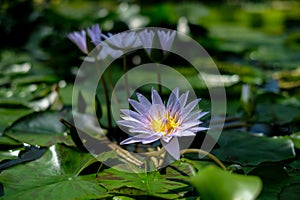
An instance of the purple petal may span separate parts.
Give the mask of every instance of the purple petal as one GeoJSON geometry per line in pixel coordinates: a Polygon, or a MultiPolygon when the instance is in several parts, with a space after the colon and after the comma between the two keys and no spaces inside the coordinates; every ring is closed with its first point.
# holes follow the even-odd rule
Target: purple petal
{"type": "Polygon", "coordinates": [[[163,140],[161,140],[162,144],[165,148],[166,150],[174,159],[179,160],[180,158],[180,151],[179,142],[177,138],[178,137],[173,137],[172,140],[171,139],[169,143],[167,143],[163,140]]]}
{"type": "Polygon", "coordinates": [[[158,36],[161,46],[164,51],[168,51],[170,50],[174,40],[176,33],[175,31],[167,31],[167,32],[160,30],[157,31],[158,36]]]}
{"type": "Polygon", "coordinates": [[[159,138],[160,140],[160,137],[156,135],[152,135],[148,137],[147,137],[142,140],[142,144],[148,144],[158,140],[159,138]]]}
{"type": "Polygon", "coordinates": [[[196,111],[192,113],[191,113],[187,116],[186,117],[183,121],[183,123],[193,120],[197,120],[206,115],[208,112],[203,112],[199,110],[197,111],[196,111]]]}
{"type": "Polygon", "coordinates": [[[149,134],[151,131],[145,127],[135,127],[128,130],[132,133],[140,133],[149,134]]]}
{"type": "Polygon", "coordinates": [[[153,40],[155,33],[151,30],[146,29],[142,31],[139,34],[140,39],[143,46],[146,50],[148,54],[150,54],[152,46],[153,40]]]}
{"type": "Polygon", "coordinates": [[[192,128],[189,130],[195,133],[202,131],[209,130],[209,128],[205,127],[196,127],[192,128]]]}
{"type": "Polygon", "coordinates": [[[202,122],[198,120],[194,120],[196,121],[192,121],[187,123],[182,124],[181,129],[184,130],[188,129],[192,127],[197,126],[202,123],[202,122]]]}
{"type": "Polygon", "coordinates": [[[189,91],[187,91],[187,92],[183,94],[179,97],[179,101],[182,108],[186,106],[185,105],[187,101],[189,93],[189,91]]]}
{"type": "Polygon", "coordinates": [[[77,45],[77,46],[83,53],[88,54],[87,46],[86,41],[86,32],[83,30],[79,31],[76,31],[69,34],[68,35],[67,37],[74,43],[77,45]]]}
{"type": "Polygon", "coordinates": [[[101,41],[102,34],[100,28],[98,24],[93,25],[91,28],[87,28],[87,31],[92,43],[96,46],[101,43],[102,39],[101,41]]]}
{"type": "Polygon", "coordinates": [[[137,100],[130,99],[128,100],[129,102],[137,112],[143,115],[144,115],[148,112],[149,108],[149,104],[148,106],[144,105],[143,104],[136,101],[137,100]]]}
{"type": "Polygon", "coordinates": [[[184,108],[182,111],[182,118],[185,119],[190,113],[198,104],[201,99],[196,99],[191,102],[185,107],[184,108]]]}
{"type": "Polygon", "coordinates": [[[149,109],[149,117],[152,119],[162,119],[164,118],[165,110],[165,106],[163,105],[154,104],[156,105],[152,105],[149,109]]]}
{"type": "Polygon", "coordinates": [[[196,135],[195,132],[194,132],[191,130],[188,130],[184,131],[180,131],[177,135],[178,137],[189,136],[195,136],[196,135]]]}
{"type": "Polygon", "coordinates": [[[144,126],[145,124],[141,122],[137,121],[133,121],[129,119],[126,119],[122,120],[118,120],[117,123],[119,125],[125,126],[126,127],[133,128],[141,126],[144,126]]]}
{"type": "Polygon", "coordinates": [[[146,107],[150,107],[151,105],[150,101],[145,97],[141,94],[140,93],[136,93],[138,99],[140,103],[144,105],[146,107]]]}
{"type": "Polygon", "coordinates": [[[128,117],[135,119],[135,120],[145,122],[145,119],[147,119],[138,113],[131,110],[121,109],[121,111],[120,109],[121,113],[128,117]]]}
{"type": "Polygon", "coordinates": [[[157,91],[153,88],[152,89],[152,95],[151,96],[152,100],[152,104],[155,105],[156,104],[163,105],[162,99],[161,98],[157,91]]]}
{"type": "Polygon", "coordinates": [[[174,89],[169,98],[167,104],[167,108],[169,112],[170,112],[172,116],[173,115],[177,112],[179,113],[181,108],[178,97],[178,88],[174,89]]]}
{"type": "Polygon", "coordinates": [[[126,139],[121,142],[120,145],[127,144],[135,143],[140,142],[141,142],[150,135],[148,134],[139,134],[141,135],[134,136],[126,139]]]}

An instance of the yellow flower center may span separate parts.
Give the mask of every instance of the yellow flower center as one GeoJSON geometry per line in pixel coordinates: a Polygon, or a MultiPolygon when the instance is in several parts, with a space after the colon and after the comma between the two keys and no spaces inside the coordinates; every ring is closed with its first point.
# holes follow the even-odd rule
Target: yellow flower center
{"type": "Polygon", "coordinates": [[[166,136],[171,133],[175,129],[179,126],[178,117],[177,115],[173,116],[172,116],[168,113],[164,113],[164,115],[162,118],[161,116],[157,117],[151,119],[151,121],[150,125],[155,132],[162,132],[164,136],[166,136]]]}

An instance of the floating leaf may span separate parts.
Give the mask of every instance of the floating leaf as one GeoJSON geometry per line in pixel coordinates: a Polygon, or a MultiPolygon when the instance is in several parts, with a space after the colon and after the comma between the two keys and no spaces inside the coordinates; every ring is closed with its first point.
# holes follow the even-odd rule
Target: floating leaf
{"type": "Polygon", "coordinates": [[[47,111],[43,112],[39,112],[31,114],[21,118],[11,125],[5,132],[5,134],[14,139],[19,141],[28,143],[33,145],[46,146],[50,146],[57,143],[64,143],[69,145],[73,144],[70,138],[66,133],[66,128],[58,121],[62,117],[62,113],[55,111],[47,111]]]}
{"type": "Polygon", "coordinates": [[[46,149],[44,148],[40,148],[33,146],[29,146],[31,147],[27,147],[25,150],[21,151],[15,151],[9,152],[13,155],[17,153],[18,153],[18,157],[17,157],[14,159],[8,160],[0,164],[0,171],[1,171],[12,166],[22,163],[35,160],[41,157],[44,153],[46,149]]]}
{"type": "Polygon", "coordinates": [[[232,162],[237,163],[244,165],[256,165],[263,162],[274,161],[279,161],[294,158],[295,154],[293,142],[289,139],[281,138],[269,138],[261,136],[254,136],[249,134],[245,132],[233,131],[224,131],[219,139],[218,143],[220,146],[220,148],[213,150],[212,153],[220,159],[224,161],[232,162]]]}
{"type": "Polygon", "coordinates": [[[81,152],[71,148],[61,145],[56,145],[50,147],[44,155],[44,156],[37,160],[21,165],[16,166],[5,170],[0,174],[0,181],[4,186],[4,199],[32,199],[33,197],[37,199],[43,199],[72,200],[76,198],[83,199],[87,196],[90,198],[96,199],[106,195],[106,191],[97,184],[95,175],[78,176],[79,173],[85,168],[87,163],[94,159],[90,154],[81,152]]]}
{"type": "Polygon", "coordinates": [[[14,109],[0,108],[0,114],[1,118],[0,123],[0,134],[1,136],[4,130],[4,129],[11,125],[12,123],[21,117],[28,114],[32,112],[32,110],[28,109],[14,109]]]}
{"type": "Polygon", "coordinates": [[[292,184],[294,185],[287,186],[282,189],[279,195],[279,200],[287,200],[287,199],[291,200],[295,200],[299,198],[300,194],[300,184],[292,184]]]}
{"type": "Polygon", "coordinates": [[[141,173],[131,173],[120,171],[111,168],[105,170],[99,174],[98,179],[100,184],[102,185],[112,193],[119,193],[120,190],[122,194],[131,195],[147,195],[166,198],[178,198],[179,192],[181,188],[184,188],[189,185],[182,183],[173,181],[165,179],[158,171],[154,171],[147,173],[139,172],[141,173]]]}
{"type": "Polygon", "coordinates": [[[248,200],[255,199],[261,191],[262,187],[262,183],[259,177],[251,176],[247,176],[235,174],[230,174],[229,172],[221,170],[221,169],[215,166],[209,166],[204,169],[200,171],[197,175],[191,178],[190,180],[192,184],[197,190],[200,194],[201,198],[209,200],[231,200],[235,199],[244,200],[248,200]]]}
{"type": "Polygon", "coordinates": [[[283,124],[290,123],[300,118],[300,108],[295,106],[284,105],[279,103],[275,103],[266,102],[262,103],[259,103],[256,108],[256,115],[255,117],[257,122],[264,122],[268,123],[271,122],[279,124],[283,124]]]}
{"type": "Polygon", "coordinates": [[[248,173],[248,174],[258,176],[262,179],[264,187],[258,199],[266,200],[270,200],[277,199],[278,195],[281,190],[281,188],[290,183],[291,182],[290,178],[287,173],[283,168],[283,167],[277,164],[264,164],[255,168],[248,173]]]}
{"type": "Polygon", "coordinates": [[[14,159],[18,157],[18,154],[20,150],[15,150],[13,151],[1,151],[0,154],[0,162],[7,159],[14,159]]]}

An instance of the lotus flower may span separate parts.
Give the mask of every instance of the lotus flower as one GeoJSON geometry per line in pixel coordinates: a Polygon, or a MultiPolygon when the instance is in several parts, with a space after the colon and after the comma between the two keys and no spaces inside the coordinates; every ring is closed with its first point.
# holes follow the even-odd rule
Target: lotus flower
{"type": "Polygon", "coordinates": [[[196,99],[188,103],[187,102],[189,91],[179,96],[179,91],[177,87],[172,92],[165,106],[161,98],[156,90],[152,89],[151,102],[141,94],[137,93],[138,101],[129,98],[129,102],[136,111],[124,109],[121,110],[122,115],[121,116],[122,119],[118,121],[119,125],[129,128],[129,132],[138,134],[121,142],[121,145],[139,142],[146,144],[151,143],[159,139],[166,150],[171,156],[177,160],[180,160],[180,151],[179,142],[177,137],[188,136],[193,136],[200,131],[207,130],[208,128],[198,126],[202,123],[199,119],[208,113],[195,109],[201,99],[196,99]]]}
{"type": "Polygon", "coordinates": [[[148,54],[150,55],[151,50],[154,36],[155,36],[155,33],[151,30],[146,29],[139,33],[139,35],[140,39],[143,46],[148,54]]]}
{"type": "Polygon", "coordinates": [[[136,34],[135,32],[123,32],[115,35],[109,34],[108,43],[109,43],[116,48],[121,50],[124,49],[128,49],[135,48],[141,46],[141,42],[139,38],[136,34]]]}
{"type": "Polygon", "coordinates": [[[157,33],[161,46],[164,51],[170,51],[171,48],[175,37],[176,35],[176,31],[168,31],[158,30],[157,33]]]}
{"type": "Polygon", "coordinates": [[[78,47],[83,53],[88,54],[87,46],[86,41],[86,34],[85,30],[80,30],[82,31],[76,31],[69,34],[68,33],[68,38],[74,43],[78,46],[78,47]]]}
{"type": "Polygon", "coordinates": [[[100,28],[98,24],[94,24],[92,27],[88,28],[87,27],[87,32],[90,38],[92,43],[96,46],[100,44],[102,41],[103,34],[102,33],[100,28]]]}

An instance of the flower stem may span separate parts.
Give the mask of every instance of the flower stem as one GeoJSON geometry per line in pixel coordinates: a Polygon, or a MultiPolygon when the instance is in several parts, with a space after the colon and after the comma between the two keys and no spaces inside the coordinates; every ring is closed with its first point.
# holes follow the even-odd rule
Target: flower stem
{"type": "Polygon", "coordinates": [[[126,55],[123,55],[123,68],[124,76],[125,86],[127,97],[130,98],[129,86],[128,81],[127,73],[125,72],[127,72],[126,61],[127,63],[126,59],[126,55]]]}
{"type": "Polygon", "coordinates": [[[156,62],[157,77],[158,85],[158,92],[161,96],[162,94],[162,90],[161,79],[161,75],[159,66],[156,62]]]}
{"type": "Polygon", "coordinates": [[[107,110],[108,129],[111,129],[112,127],[112,122],[110,108],[110,102],[108,94],[108,92],[107,88],[106,83],[103,76],[100,79],[102,86],[104,91],[106,104],[107,110]]]}
{"type": "MultiPolygon", "coordinates": [[[[105,98],[106,105],[107,111],[107,117],[108,125],[108,129],[111,129],[112,127],[112,121],[110,109],[110,102],[108,92],[107,85],[104,78],[103,73],[101,77],[100,76],[100,81],[102,86],[105,98]]],[[[96,59],[96,68],[100,71],[101,69],[97,61],[97,57],[96,59]]]]}
{"type": "Polygon", "coordinates": [[[217,157],[210,153],[204,150],[198,149],[184,149],[186,150],[181,150],[180,153],[182,155],[186,153],[196,153],[204,155],[208,157],[214,161],[224,170],[226,170],[226,167],[225,166],[217,157]]]}
{"type": "MultiPolygon", "coordinates": [[[[109,89],[112,91],[113,91],[114,87],[113,86],[113,80],[111,70],[108,70],[108,78],[109,82],[108,80],[109,85],[109,89]]],[[[120,103],[116,96],[114,92],[112,92],[112,97],[113,100],[118,107],[118,110],[120,110],[121,106],[120,107],[120,103]]]]}

